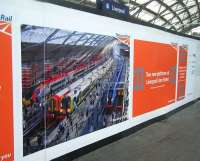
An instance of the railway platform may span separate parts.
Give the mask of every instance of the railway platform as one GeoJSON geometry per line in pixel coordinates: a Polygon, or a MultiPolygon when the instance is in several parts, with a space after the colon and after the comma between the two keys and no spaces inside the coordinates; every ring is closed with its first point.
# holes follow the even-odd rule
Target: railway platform
{"type": "MultiPolygon", "coordinates": [[[[200,101],[193,104],[188,105],[187,107],[180,111],[163,120],[159,121],[144,128],[130,135],[112,143],[102,147],[98,149],[80,157],[72,160],[75,161],[121,161],[125,160],[126,161],[182,161],[199,161],[200,155],[200,128],[199,124],[200,120],[200,101]]],[[[59,161],[63,160],[59,158],[59,161]]]]}

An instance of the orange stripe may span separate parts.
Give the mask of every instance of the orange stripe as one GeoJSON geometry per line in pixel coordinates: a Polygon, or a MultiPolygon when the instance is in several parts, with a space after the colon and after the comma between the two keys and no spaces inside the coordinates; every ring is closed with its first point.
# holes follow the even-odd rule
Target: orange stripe
{"type": "Polygon", "coordinates": [[[12,85],[12,38],[4,33],[0,33],[0,87],[0,137],[0,161],[3,157],[8,159],[3,159],[6,161],[13,161],[14,159],[13,153],[14,149],[13,140],[14,142],[13,135],[13,106],[12,85]]]}

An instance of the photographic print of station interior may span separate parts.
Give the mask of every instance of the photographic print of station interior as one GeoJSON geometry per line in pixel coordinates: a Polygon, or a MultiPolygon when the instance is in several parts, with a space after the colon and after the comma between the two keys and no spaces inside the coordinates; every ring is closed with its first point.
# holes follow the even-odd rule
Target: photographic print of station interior
{"type": "Polygon", "coordinates": [[[24,155],[30,154],[39,150],[59,144],[69,140],[118,123],[128,119],[129,94],[128,90],[129,76],[129,64],[130,40],[129,36],[125,35],[116,34],[112,36],[100,35],[92,33],[88,33],[35,26],[27,25],[21,25],[21,34],[22,81],[23,127],[23,139],[24,155]]]}

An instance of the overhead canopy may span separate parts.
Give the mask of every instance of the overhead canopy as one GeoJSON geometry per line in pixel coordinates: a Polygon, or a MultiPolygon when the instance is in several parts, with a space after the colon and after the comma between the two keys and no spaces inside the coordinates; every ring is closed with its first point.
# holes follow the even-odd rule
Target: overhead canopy
{"type": "Polygon", "coordinates": [[[190,31],[192,29],[200,25],[199,23],[200,19],[200,0],[130,0],[129,4],[130,10],[130,15],[137,18],[153,24],[155,24],[159,26],[180,32],[186,33],[190,31]]]}
{"type": "MultiPolygon", "coordinates": [[[[193,29],[199,26],[200,26],[200,0],[112,0],[114,1],[123,3],[128,6],[129,6],[129,12],[131,17],[147,22],[153,24],[169,29],[179,32],[186,33],[188,33],[193,29]]],[[[90,7],[95,7],[96,1],[97,0],[66,0],[64,1],[69,1],[83,5],[92,6],[90,7]]]]}
{"type": "Polygon", "coordinates": [[[101,44],[103,43],[101,42],[106,42],[109,40],[113,39],[112,37],[101,35],[89,33],[85,33],[74,31],[70,31],[57,29],[44,27],[28,26],[24,25],[22,28],[22,43],[46,43],[53,44],[72,45],[76,45],[93,46],[97,46],[101,44]]]}
{"type": "Polygon", "coordinates": [[[117,40],[117,37],[96,34],[83,32],[65,30],[46,27],[33,26],[29,25],[22,25],[21,30],[22,53],[24,54],[23,60],[21,61],[26,62],[28,62],[33,59],[36,61],[41,61],[44,57],[44,50],[45,52],[45,58],[48,59],[55,59],[58,57],[66,57],[66,53],[67,53],[67,57],[73,58],[73,59],[79,56],[79,55],[86,54],[90,55],[98,53],[106,46],[113,43],[113,41],[117,40]]]}

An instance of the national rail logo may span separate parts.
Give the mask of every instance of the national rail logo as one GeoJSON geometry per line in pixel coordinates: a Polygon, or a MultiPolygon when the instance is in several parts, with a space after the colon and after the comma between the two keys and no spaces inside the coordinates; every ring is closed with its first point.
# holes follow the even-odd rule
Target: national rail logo
{"type": "Polygon", "coordinates": [[[12,16],[7,16],[4,14],[0,14],[0,32],[9,36],[12,36],[11,31],[12,33],[11,28],[12,16]]]}
{"type": "Polygon", "coordinates": [[[8,16],[4,14],[0,14],[0,20],[3,21],[11,22],[13,17],[12,16],[8,16]]]}

